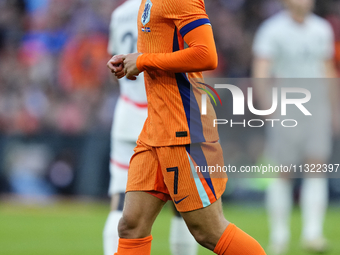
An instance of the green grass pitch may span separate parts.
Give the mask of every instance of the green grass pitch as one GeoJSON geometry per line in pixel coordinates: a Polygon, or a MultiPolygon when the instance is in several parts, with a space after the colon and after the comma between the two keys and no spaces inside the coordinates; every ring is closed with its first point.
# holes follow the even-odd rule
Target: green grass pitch
{"type": "MultiPolygon", "coordinates": [[[[59,202],[52,205],[36,207],[19,205],[7,202],[0,201],[0,255],[96,255],[102,254],[102,231],[107,215],[109,208],[108,204],[101,202],[84,202],[77,201],[59,202]]],[[[265,247],[267,246],[268,232],[268,228],[265,210],[261,207],[243,206],[224,203],[226,217],[231,221],[254,237],[265,247]]],[[[153,239],[152,255],[170,255],[168,240],[169,225],[171,217],[171,213],[169,208],[165,207],[159,216],[153,228],[153,239]]],[[[331,250],[330,255],[340,254],[340,207],[331,207],[328,212],[325,224],[325,235],[330,240],[331,246],[331,250]]],[[[300,250],[299,241],[301,226],[301,220],[299,212],[295,209],[292,216],[292,240],[289,255],[305,255],[309,254],[300,250]]],[[[200,247],[199,254],[203,255],[214,254],[200,247]]]]}

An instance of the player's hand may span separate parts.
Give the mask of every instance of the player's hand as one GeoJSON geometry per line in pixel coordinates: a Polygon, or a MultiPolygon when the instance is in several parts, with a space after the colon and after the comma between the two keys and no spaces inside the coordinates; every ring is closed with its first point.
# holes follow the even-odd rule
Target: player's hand
{"type": "Polygon", "coordinates": [[[115,55],[108,61],[107,66],[110,70],[111,72],[115,74],[115,76],[119,79],[124,77],[125,76],[124,69],[124,63],[123,63],[125,55],[115,55]]]}
{"type": "Polygon", "coordinates": [[[136,64],[138,56],[142,54],[140,53],[131,53],[133,54],[129,54],[125,55],[123,63],[124,65],[124,70],[126,78],[132,80],[136,80],[136,76],[138,76],[140,72],[137,67],[136,64]]]}

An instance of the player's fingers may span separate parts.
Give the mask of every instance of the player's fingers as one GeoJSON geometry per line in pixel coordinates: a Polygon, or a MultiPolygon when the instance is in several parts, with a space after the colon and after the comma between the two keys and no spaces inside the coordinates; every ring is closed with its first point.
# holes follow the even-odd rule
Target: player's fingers
{"type": "Polygon", "coordinates": [[[107,66],[111,71],[113,73],[115,73],[122,70],[123,69],[123,65],[121,63],[117,65],[118,64],[113,64],[109,62],[108,61],[107,66]]]}
{"type": "Polygon", "coordinates": [[[128,68],[128,66],[126,65],[124,65],[124,73],[127,75],[129,73],[128,68]]]}
{"type": "Polygon", "coordinates": [[[127,78],[127,79],[132,80],[136,80],[138,78],[135,76],[130,76],[128,77],[127,78]]]}
{"type": "Polygon", "coordinates": [[[125,71],[122,67],[122,69],[117,71],[116,74],[125,74],[125,71]]]}
{"type": "Polygon", "coordinates": [[[107,66],[111,71],[115,72],[120,71],[123,67],[123,57],[126,55],[116,55],[114,56],[108,61],[107,66]]]}
{"type": "Polygon", "coordinates": [[[119,79],[123,78],[125,75],[116,75],[116,78],[119,79]]]}
{"type": "Polygon", "coordinates": [[[122,70],[116,73],[115,74],[118,79],[119,79],[125,76],[126,75],[124,71],[125,70],[122,70]]]}
{"type": "Polygon", "coordinates": [[[110,70],[112,73],[116,73],[122,71],[123,71],[123,64],[115,65],[110,64],[108,63],[107,65],[110,70]]]}
{"type": "Polygon", "coordinates": [[[115,73],[115,75],[118,76],[116,77],[125,76],[125,72],[123,70],[121,71],[115,73]]]}
{"type": "Polygon", "coordinates": [[[107,66],[111,71],[112,72],[116,72],[116,69],[114,65],[109,61],[107,62],[107,66]]]}
{"type": "Polygon", "coordinates": [[[116,72],[119,72],[124,71],[124,67],[123,64],[118,64],[120,65],[116,66],[116,72]]]}
{"type": "Polygon", "coordinates": [[[122,63],[124,60],[126,55],[122,54],[118,55],[114,55],[110,60],[112,63],[117,64],[122,63]]]}

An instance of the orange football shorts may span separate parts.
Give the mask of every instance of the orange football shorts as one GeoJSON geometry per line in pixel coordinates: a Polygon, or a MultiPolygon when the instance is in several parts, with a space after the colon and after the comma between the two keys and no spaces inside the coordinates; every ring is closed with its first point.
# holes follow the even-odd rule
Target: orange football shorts
{"type": "Polygon", "coordinates": [[[133,191],[145,191],[163,200],[173,200],[176,207],[179,212],[188,212],[206,207],[218,200],[224,192],[227,181],[227,174],[221,171],[219,173],[216,166],[222,166],[224,165],[222,148],[218,142],[208,143],[209,142],[185,145],[162,147],[151,147],[138,140],[134,155],[132,156],[128,173],[128,179],[126,192],[133,191]],[[214,171],[208,171],[208,166],[215,166],[214,171]]]}

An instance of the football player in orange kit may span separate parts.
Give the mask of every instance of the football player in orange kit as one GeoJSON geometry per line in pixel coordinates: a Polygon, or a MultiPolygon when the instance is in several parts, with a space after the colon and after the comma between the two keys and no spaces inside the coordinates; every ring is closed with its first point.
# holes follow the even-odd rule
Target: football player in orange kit
{"type": "Polygon", "coordinates": [[[217,55],[211,26],[205,8],[203,0],[143,0],[138,14],[138,53],[114,56],[108,63],[109,69],[119,78],[126,77],[133,80],[140,72],[144,72],[148,106],[148,116],[138,140],[134,155],[131,159],[123,215],[118,226],[120,239],[117,255],[149,255],[151,251],[151,230],[153,223],[166,201],[172,199],[198,243],[218,254],[247,255],[259,255],[266,254],[258,242],[224,218],[222,207],[221,196],[225,189],[227,178],[213,178],[211,173],[197,173],[195,166],[224,165],[222,149],[218,141],[218,129],[211,124],[216,117],[212,105],[208,102],[208,115],[200,115],[200,100],[202,92],[198,87],[202,86],[194,80],[202,77],[201,71],[215,69],[217,65],[217,55]],[[184,40],[189,47],[184,50],[184,40]]]}

